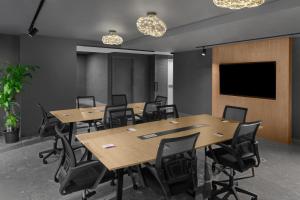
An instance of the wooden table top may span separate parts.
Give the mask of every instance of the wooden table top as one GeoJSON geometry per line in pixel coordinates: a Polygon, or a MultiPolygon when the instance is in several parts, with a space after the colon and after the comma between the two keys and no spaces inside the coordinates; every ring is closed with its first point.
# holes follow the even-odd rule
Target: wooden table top
{"type": "Polygon", "coordinates": [[[218,118],[213,117],[209,115],[196,115],[170,120],[164,120],[146,123],[111,129],[89,133],[81,134],[76,136],[81,143],[87,147],[90,152],[95,156],[110,170],[114,170],[136,165],[155,160],[161,139],[167,138],[184,136],[199,132],[201,133],[196,144],[196,148],[201,148],[210,145],[226,141],[231,139],[238,124],[234,122],[223,122],[218,118]],[[148,134],[190,126],[195,126],[199,125],[200,127],[188,130],[144,140],[137,137],[148,134]],[[116,147],[106,149],[101,146],[113,143],[116,147]],[[133,128],[137,131],[129,131],[128,128],[133,128]],[[222,133],[223,135],[218,134],[216,133],[222,133]],[[174,123],[175,120],[178,123],[174,123]]]}
{"type": "MultiPolygon", "coordinates": [[[[101,119],[103,118],[105,109],[105,104],[101,106],[94,107],[90,108],[70,109],[63,110],[51,111],[50,113],[58,119],[63,123],[79,122],[86,121],[101,119]]],[[[135,114],[139,114],[143,113],[144,103],[131,103],[133,104],[128,104],[128,108],[133,108],[135,114]]]]}

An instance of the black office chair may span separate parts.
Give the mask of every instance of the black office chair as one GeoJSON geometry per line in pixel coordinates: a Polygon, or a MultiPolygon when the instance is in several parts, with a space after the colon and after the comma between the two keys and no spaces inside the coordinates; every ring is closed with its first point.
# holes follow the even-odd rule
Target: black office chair
{"type": "Polygon", "coordinates": [[[232,106],[226,105],[224,109],[223,116],[223,120],[236,121],[242,123],[244,123],[246,120],[247,113],[248,109],[247,108],[232,106]]]}
{"type": "Polygon", "coordinates": [[[163,106],[167,104],[167,99],[169,98],[162,96],[158,96],[160,95],[156,96],[156,97],[154,102],[158,105],[163,106]]]}
{"type": "Polygon", "coordinates": [[[146,102],[144,106],[143,112],[142,116],[137,115],[136,123],[141,123],[155,121],[159,120],[159,116],[157,108],[158,106],[156,102],[146,102]]]}
{"type": "MultiPolygon", "coordinates": [[[[63,153],[59,167],[55,174],[54,180],[60,184],[59,192],[63,195],[66,195],[75,192],[79,191],[83,191],[82,196],[82,200],[85,200],[95,194],[97,192],[90,192],[89,190],[96,188],[98,184],[110,181],[114,177],[114,173],[108,171],[104,165],[98,161],[92,160],[84,160],[86,154],[84,153],[82,158],[78,162],[75,156],[74,151],[68,142],[67,138],[64,135],[60,130],[56,128],[57,134],[62,143],[63,147],[63,153]]],[[[83,146],[78,148],[84,148],[83,146]]]]}
{"type": "Polygon", "coordinates": [[[166,105],[162,106],[158,106],[157,109],[158,114],[160,119],[176,118],[180,118],[179,117],[178,111],[176,105],[166,105]]]}
{"type": "MultiPolygon", "coordinates": [[[[224,109],[222,118],[225,122],[225,120],[231,121],[235,121],[240,123],[244,123],[246,120],[247,113],[248,109],[243,107],[239,107],[226,105],[224,109]]],[[[216,167],[214,162],[212,165],[212,170],[215,171],[216,167]]],[[[230,140],[225,142],[223,143],[229,145],[230,145],[232,141],[230,140]]]]}
{"type": "Polygon", "coordinates": [[[53,137],[54,139],[53,148],[40,152],[39,153],[39,157],[42,158],[43,158],[43,163],[46,164],[48,163],[47,159],[52,155],[55,155],[60,153],[61,149],[57,147],[58,138],[54,128],[56,126],[54,125],[60,124],[60,126],[64,126],[63,125],[59,123],[59,122],[55,117],[45,110],[43,106],[39,103],[36,105],[38,106],[40,110],[42,115],[42,119],[41,124],[38,131],[41,138],[49,137],[53,137]]]}
{"type": "Polygon", "coordinates": [[[79,108],[83,108],[96,107],[96,103],[95,98],[94,96],[77,96],[76,99],[76,107],[79,108]]]}
{"type": "Polygon", "coordinates": [[[232,145],[220,144],[220,148],[213,149],[208,152],[208,156],[217,161],[217,163],[230,168],[230,173],[222,171],[229,176],[229,180],[219,181],[212,181],[213,190],[211,199],[215,199],[218,195],[226,193],[223,199],[228,199],[229,196],[233,195],[236,200],[239,200],[238,193],[242,193],[251,196],[251,200],[255,200],[258,198],[256,194],[247,191],[236,186],[237,181],[243,179],[255,177],[254,168],[259,166],[260,162],[260,158],[258,148],[258,143],[256,140],[256,134],[261,122],[253,122],[249,123],[241,123],[236,130],[231,144],[232,145]],[[236,171],[242,173],[248,171],[250,168],[253,174],[250,176],[239,178],[235,178],[236,171]],[[218,186],[222,188],[218,190],[218,186]]]}
{"type": "Polygon", "coordinates": [[[157,154],[155,165],[147,164],[143,171],[144,177],[147,184],[152,183],[154,191],[158,185],[160,190],[166,199],[170,199],[171,196],[181,193],[189,191],[193,191],[195,193],[197,185],[197,160],[195,146],[197,140],[200,133],[197,133],[192,135],[182,137],[165,139],[161,140],[157,154]]]}
{"type": "Polygon", "coordinates": [[[125,105],[107,105],[105,108],[104,116],[102,121],[105,129],[119,127],[126,125],[125,123],[126,121],[126,114],[127,106],[125,105]]]}
{"type": "Polygon", "coordinates": [[[116,94],[112,95],[112,105],[127,105],[127,98],[126,94],[116,94]]]}
{"type": "MultiPolygon", "coordinates": [[[[94,96],[80,96],[76,97],[76,108],[87,108],[96,107],[96,103],[95,98],[94,96]]],[[[96,130],[100,124],[101,123],[97,120],[91,120],[89,121],[88,121],[77,123],[78,127],[76,128],[79,129],[88,128],[88,132],[90,132],[91,127],[95,127],[96,130]],[[86,126],[80,126],[83,124],[89,124],[86,126]]]]}

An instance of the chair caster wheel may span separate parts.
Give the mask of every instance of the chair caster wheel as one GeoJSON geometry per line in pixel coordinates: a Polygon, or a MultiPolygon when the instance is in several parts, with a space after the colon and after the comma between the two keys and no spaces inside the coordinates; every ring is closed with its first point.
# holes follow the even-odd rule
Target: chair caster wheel
{"type": "Polygon", "coordinates": [[[257,198],[256,197],[252,197],[251,200],[257,200],[257,198]]]}
{"type": "Polygon", "coordinates": [[[216,171],[216,164],[214,162],[212,165],[212,172],[215,173],[216,171]]]}
{"type": "Polygon", "coordinates": [[[110,184],[111,186],[115,186],[116,185],[114,180],[112,180],[110,184]]]}
{"type": "Polygon", "coordinates": [[[133,189],[136,190],[138,190],[138,186],[137,185],[133,185],[133,189]]]}
{"type": "Polygon", "coordinates": [[[45,160],[43,160],[43,164],[47,164],[49,163],[45,160]]]}
{"type": "Polygon", "coordinates": [[[214,184],[212,184],[212,190],[215,191],[217,190],[217,186],[214,184]]]}
{"type": "Polygon", "coordinates": [[[39,154],[39,158],[43,158],[44,156],[41,154],[39,154]]]}

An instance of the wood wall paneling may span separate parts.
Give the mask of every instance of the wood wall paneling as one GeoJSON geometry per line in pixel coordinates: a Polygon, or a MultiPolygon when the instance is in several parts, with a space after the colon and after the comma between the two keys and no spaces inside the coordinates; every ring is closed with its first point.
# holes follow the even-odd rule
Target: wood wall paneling
{"type": "MultiPolygon", "coordinates": [[[[213,48],[212,81],[213,88],[212,95],[212,112],[214,116],[222,117],[223,110],[225,105],[243,106],[249,108],[248,112],[247,121],[262,120],[264,128],[260,131],[259,136],[269,139],[284,143],[291,143],[292,130],[291,107],[292,94],[291,89],[292,89],[291,80],[292,82],[291,73],[292,65],[291,61],[292,49],[292,39],[288,38],[278,38],[274,39],[270,39],[220,46],[213,48]],[[276,100],[232,96],[226,95],[220,95],[219,90],[219,64],[224,63],[234,63],[257,62],[261,61],[276,61],[276,100]]],[[[255,76],[253,80],[255,82],[255,76]]]]}

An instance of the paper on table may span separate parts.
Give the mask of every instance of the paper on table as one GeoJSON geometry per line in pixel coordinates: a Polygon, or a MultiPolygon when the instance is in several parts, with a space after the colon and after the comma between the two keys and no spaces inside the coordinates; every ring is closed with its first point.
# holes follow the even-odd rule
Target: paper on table
{"type": "Polygon", "coordinates": [[[116,147],[114,144],[106,144],[101,146],[103,147],[101,148],[105,148],[104,149],[116,147]]]}
{"type": "Polygon", "coordinates": [[[134,132],[134,131],[138,131],[134,128],[129,128],[126,130],[134,132]]]}
{"type": "Polygon", "coordinates": [[[174,124],[178,124],[180,122],[176,121],[170,121],[170,123],[174,124]]]}
{"type": "Polygon", "coordinates": [[[225,136],[221,133],[214,133],[215,136],[220,137],[222,137],[225,136]]]}

